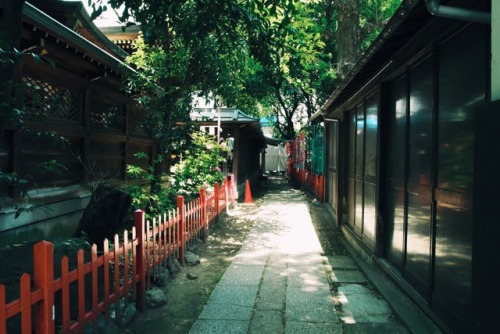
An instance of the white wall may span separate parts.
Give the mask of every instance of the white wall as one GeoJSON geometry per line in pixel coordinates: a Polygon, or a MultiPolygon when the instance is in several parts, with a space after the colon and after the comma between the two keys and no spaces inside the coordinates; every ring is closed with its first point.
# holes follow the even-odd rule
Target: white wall
{"type": "Polygon", "coordinates": [[[500,99],[500,1],[496,0],[492,0],[491,3],[492,9],[491,40],[491,50],[492,54],[491,67],[491,97],[492,101],[500,99]]]}

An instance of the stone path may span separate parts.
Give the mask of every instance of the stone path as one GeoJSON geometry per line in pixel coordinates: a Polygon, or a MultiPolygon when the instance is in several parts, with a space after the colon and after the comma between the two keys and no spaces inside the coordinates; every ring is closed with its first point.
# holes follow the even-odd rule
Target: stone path
{"type": "MultiPolygon", "coordinates": [[[[325,257],[312,223],[305,197],[302,192],[292,189],[283,179],[276,182],[283,182],[267,192],[263,199],[263,203],[255,214],[255,225],[249,236],[230,266],[218,283],[198,319],[191,328],[190,334],[215,334],[219,333],[250,334],[365,333],[383,332],[388,333],[410,333],[407,329],[394,321],[390,307],[367,283],[366,279],[350,256],[339,256],[325,257]]],[[[252,210],[242,205],[235,210],[252,210]]]]}

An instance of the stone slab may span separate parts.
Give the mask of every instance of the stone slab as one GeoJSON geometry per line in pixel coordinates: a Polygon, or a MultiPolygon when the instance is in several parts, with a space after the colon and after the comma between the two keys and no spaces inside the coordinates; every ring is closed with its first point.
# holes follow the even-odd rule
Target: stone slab
{"type": "Polygon", "coordinates": [[[411,332],[406,328],[400,324],[394,323],[358,323],[354,324],[348,324],[344,325],[343,334],[371,334],[375,333],[394,334],[410,334],[411,332]]]}
{"type": "Polygon", "coordinates": [[[306,267],[295,267],[290,264],[287,273],[288,283],[287,283],[289,287],[311,287],[329,286],[329,284],[326,273],[324,269],[323,265],[314,265],[306,267]]]}
{"type": "Polygon", "coordinates": [[[342,269],[350,269],[359,270],[359,267],[351,256],[327,256],[329,262],[333,270],[342,269]]]}
{"type": "Polygon", "coordinates": [[[336,322],[332,323],[316,322],[307,322],[291,321],[287,321],[285,330],[285,334],[342,334],[342,325],[336,322]]]}
{"type": "Polygon", "coordinates": [[[346,270],[333,270],[331,274],[331,281],[335,283],[359,283],[363,284],[368,282],[366,276],[359,270],[354,270],[348,269],[346,270]]]}
{"type": "Polygon", "coordinates": [[[246,334],[248,330],[249,321],[220,320],[204,320],[198,319],[193,325],[189,333],[190,334],[246,334]]]}
{"type": "Polygon", "coordinates": [[[211,320],[235,320],[250,321],[252,313],[253,307],[249,306],[243,306],[221,303],[209,303],[206,304],[198,318],[198,319],[211,320]]]}
{"type": "Polygon", "coordinates": [[[340,306],[339,311],[340,318],[347,324],[362,323],[383,323],[390,322],[391,314],[391,309],[388,303],[374,291],[365,286],[357,284],[351,284],[338,287],[338,290],[336,298],[337,302],[340,306]]]}
{"type": "Polygon", "coordinates": [[[286,310],[286,321],[296,321],[317,322],[332,323],[336,323],[341,322],[335,311],[333,304],[315,304],[311,305],[303,304],[297,304],[295,305],[287,305],[286,310]]]}
{"type": "Polygon", "coordinates": [[[208,303],[219,303],[242,306],[248,306],[253,307],[257,296],[258,286],[252,285],[227,285],[217,285],[213,291],[209,299],[208,303]]]}
{"type": "Polygon", "coordinates": [[[262,275],[264,269],[264,265],[246,265],[232,264],[226,271],[221,279],[218,284],[225,285],[223,284],[244,285],[254,285],[258,286],[260,283],[262,275]]]}
{"type": "Polygon", "coordinates": [[[286,299],[286,303],[287,307],[291,305],[297,305],[301,304],[310,305],[330,305],[333,309],[334,305],[333,298],[327,285],[322,287],[303,288],[299,288],[289,287],[287,290],[286,299]]]}
{"type": "Polygon", "coordinates": [[[283,310],[256,310],[250,323],[249,330],[248,334],[280,333],[284,333],[283,310]]]}

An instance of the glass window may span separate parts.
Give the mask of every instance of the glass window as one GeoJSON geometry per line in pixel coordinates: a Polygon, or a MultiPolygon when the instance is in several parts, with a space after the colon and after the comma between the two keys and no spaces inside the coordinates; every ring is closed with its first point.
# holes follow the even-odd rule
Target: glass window
{"type": "Polygon", "coordinates": [[[484,48],[486,35],[479,26],[474,26],[463,31],[441,47],[439,54],[440,63],[439,70],[439,93],[438,166],[438,187],[450,189],[468,189],[472,188],[473,156],[473,145],[474,139],[472,125],[472,115],[474,107],[485,100],[485,70],[478,70],[477,64],[484,64],[486,57],[484,48]]]}
{"type": "Polygon", "coordinates": [[[388,144],[389,145],[388,160],[388,176],[395,179],[404,180],[405,146],[406,123],[407,117],[406,111],[407,107],[406,86],[406,75],[393,83],[391,88],[389,122],[389,136],[390,138],[388,144]]]}
{"type": "Polygon", "coordinates": [[[372,95],[366,102],[366,130],[365,153],[365,175],[375,177],[377,174],[376,165],[377,167],[377,142],[378,118],[377,95],[372,95]]]}
{"type": "Polygon", "coordinates": [[[432,91],[433,87],[432,78],[432,63],[431,58],[428,58],[410,70],[410,122],[409,145],[409,181],[411,182],[429,185],[431,181],[432,153],[432,91]]]}
{"type": "Polygon", "coordinates": [[[363,104],[360,104],[356,109],[356,170],[356,176],[361,179],[363,175],[363,165],[364,143],[364,133],[365,121],[363,104]]]}

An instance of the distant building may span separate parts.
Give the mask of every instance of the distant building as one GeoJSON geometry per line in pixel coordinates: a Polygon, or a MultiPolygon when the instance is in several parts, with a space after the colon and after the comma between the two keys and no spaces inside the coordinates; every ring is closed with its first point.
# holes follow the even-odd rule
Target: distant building
{"type": "Polygon", "coordinates": [[[266,140],[262,132],[258,118],[252,117],[238,109],[232,108],[221,108],[217,109],[209,108],[194,108],[191,117],[194,120],[200,123],[200,129],[215,136],[232,148],[227,164],[225,168],[226,173],[234,179],[239,194],[243,193],[245,185],[247,179],[253,183],[257,181],[260,174],[263,168],[262,163],[262,155],[264,154],[266,146],[266,140]]]}

